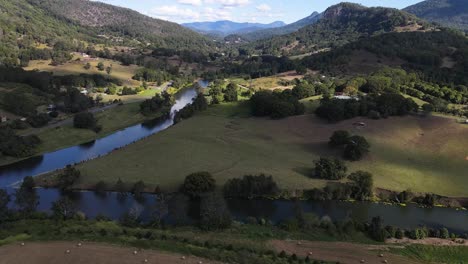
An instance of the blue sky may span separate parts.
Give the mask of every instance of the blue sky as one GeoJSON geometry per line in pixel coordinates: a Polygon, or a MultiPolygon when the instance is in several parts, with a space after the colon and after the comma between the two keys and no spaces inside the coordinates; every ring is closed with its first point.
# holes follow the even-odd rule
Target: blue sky
{"type": "MultiPolygon", "coordinates": [[[[229,20],[240,22],[255,22],[268,23],[279,20],[287,23],[291,23],[307,16],[315,11],[322,12],[328,7],[343,1],[327,0],[98,0],[111,4],[130,8],[150,16],[179,23],[201,21],[206,21],[229,20]]],[[[362,4],[366,6],[381,6],[398,8],[400,9],[419,2],[423,0],[352,0],[349,2],[354,2],[362,4]]]]}

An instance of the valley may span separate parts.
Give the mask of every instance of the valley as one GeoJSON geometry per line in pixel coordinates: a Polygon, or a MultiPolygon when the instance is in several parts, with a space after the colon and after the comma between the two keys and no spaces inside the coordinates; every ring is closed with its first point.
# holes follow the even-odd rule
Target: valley
{"type": "Polygon", "coordinates": [[[465,4],[458,0],[435,0],[382,3],[385,7],[366,6],[359,0],[354,3],[312,3],[296,0],[284,6],[256,1],[171,1],[151,8],[151,3],[75,0],[0,0],[0,256],[0,263],[84,263],[96,261],[104,263],[247,263],[270,264],[339,263],[464,263],[468,258],[468,177],[468,40],[465,28],[465,4]]]}

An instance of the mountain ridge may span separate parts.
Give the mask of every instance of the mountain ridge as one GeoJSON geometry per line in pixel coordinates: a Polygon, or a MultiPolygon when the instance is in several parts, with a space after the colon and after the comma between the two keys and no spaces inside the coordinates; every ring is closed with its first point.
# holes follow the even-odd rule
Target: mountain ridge
{"type": "Polygon", "coordinates": [[[358,4],[350,3],[341,3],[330,7],[322,14],[320,19],[315,23],[304,27],[295,32],[285,35],[275,36],[270,39],[256,41],[248,44],[248,48],[256,51],[260,51],[264,54],[281,55],[297,55],[307,53],[319,52],[324,49],[341,46],[359,39],[385,33],[400,31],[422,31],[431,29],[431,25],[425,21],[412,14],[394,8],[372,7],[366,7],[358,4]]]}
{"type": "Polygon", "coordinates": [[[468,32],[468,2],[465,0],[427,0],[408,7],[403,10],[416,15],[429,21],[438,23],[445,26],[462,30],[468,32]]]}
{"type": "Polygon", "coordinates": [[[183,26],[204,34],[217,34],[221,36],[228,36],[226,35],[245,33],[252,32],[258,30],[279,27],[287,25],[281,21],[273,21],[275,22],[265,24],[261,23],[237,22],[232,21],[228,20],[212,21],[187,23],[180,24],[183,26]]]}

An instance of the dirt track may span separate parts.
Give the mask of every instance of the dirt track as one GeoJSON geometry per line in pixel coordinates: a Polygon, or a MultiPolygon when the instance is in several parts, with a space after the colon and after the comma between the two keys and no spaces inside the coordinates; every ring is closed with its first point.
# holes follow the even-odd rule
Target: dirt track
{"type": "Polygon", "coordinates": [[[341,242],[317,242],[301,241],[299,245],[297,241],[282,241],[276,240],[270,242],[276,251],[280,252],[283,250],[289,254],[296,254],[297,256],[304,257],[311,253],[310,258],[325,261],[338,262],[344,264],[350,264],[361,263],[361,259],[368,263],[376,264],[383,263],[386,259],[389,264],[394,263],[416,264],[420,263],[404,257],[388,253],[388,247],[384,246],[374,245],[356,244],[341,242]],[[379,256],[383,253],[383,257],[379,256]]]}
{"type": "Polygon", "coordinates": [[[200,260],[204,264],[215,264],[216,262],[210,261],[196,257],[188,256],[183,260],[181,255],[150,250],[139,251],[134,255],[135,248],[128,248],[92,243],[85,243],[79,248],[76,243],[68,242],[57,242],[35,243],[30,242],[23,246],[16,244],[0,247],[0,264],[61,264],[65,263],[70,264],[134,264],[138,263],[179,264],[197,264],[200,260]],[[70,253],[65,252],[70,249],[70,253]]]}

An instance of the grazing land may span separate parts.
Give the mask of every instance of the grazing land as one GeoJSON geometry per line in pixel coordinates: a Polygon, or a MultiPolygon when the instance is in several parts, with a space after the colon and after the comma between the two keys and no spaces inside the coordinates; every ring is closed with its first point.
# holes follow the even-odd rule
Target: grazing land
{"type": "Polygon", "coordinates": [[[98,133],[88,129],[80,129],[74,128],[72,122],[59,127],[49,129],[37,134],[43,143],[40,146],[39,151],[42,153],[51,151],[66,147],[88,142],[105,136],[119,130],[142,122],[148,119],[156,117],[161,114],[148,117],[141,114],[139,110],[139,103],[129,103],[131,104],[117,105],[104,111],[96,113],[97,123],[102,126],[102,130],[98,133]]]}
{"type": "Polygon", "coordinates": [[[71,264],[92,263],[110,264],[117,263],[127,264],[134,263],[145,263],[145,259],[149,263],[172,263],[176,264],[189,263],[199,263],[199,261],[210,264],[219,263],[217,262],[190,256],[183,259],[181,254],[168,253],[152,250],[138,250],[137,254],[132,253],[137,249],[93,243],[83,243],[82,247],[77,247],[77,243],[69,242],[46,242],[42,243],[33,242],[27,243],[23,246],[16,244],[0,247],[1,264],[20,264],[24,263],[37,264],[46,264],[67,263],[71,264]],[[70,249],[70,254],[65,252],[70,249]]]}
{"type": "Polygon", "coordinates": [[[320,156],[339,155],[340,151],[330,149],[326,143],[334,130],[348,130],[352,133],[365,136],[371,144],[371,152],[364,160],[347,164],[350,171],[363,170],[373,173],[376,187],[400,191],[409,189],[416,192],[429,192],[450,196],[468,196],[466,188],[468,181],[467,151],[468,147],[468,127],[457,123],[451,119],[430,116],[426,117],[415,116],[395,117],[379,120],[372,120],[365,118],[356,118],[335,124],[329,124],[319,119],[314,115],[306,115],[277,120],[249,117],[249,110],[245,102],[241,104],[225,104],[214,107],[165,131],[109,155],[78,166],[82,173],[81,185],[93,184],[100,180],[113,184],[119,178],[127,182],[135,182],[142,179],[146,184],[157,185],[166,190],[175,190],[187,175],[196,171],[209,171],[215,176],[218,184],[224,184],[228,179],[245,175],[262,173],[271,174],[282,188],[293,190],[324,186],[328,182],[312,178],[313,161],[320,156]],[[366,127],[354,127],[355,122],[366,122],[366,127]]]}
{"type": "Polygon", "coordinates": [[[97,59],[91,58],[86,60],[80,55],[75,54],[73,60],[57,66],[51,65],[51,60],[38,60],[30,61],[28,67],[23,68],[26,70],[35,70],[51,72],[55,75],[59,76],[66,75],[89,74],[99,74],[107,76],[106,71],[99,71],[97,67],[98,63],[101,62],[107,67],[111,65],[112,69],[110,77],[120,80],[124,85],[131,86],[139,86],[141,83],[132,79],[139,67],[135,65],[126,66],[117,61],[99,58],[97,59]],[[83,67],[90,62],[91,68],[87,70],[83,67]]]}
{"type": "Polygon", "coordinates": [[[382,245],[371,245],[342,242],[324,242],[302,241],[292,241],[276,240],[271,242],[272,247],[279,252],[284,251],[289,254],[295,254],[300,257],[304,257],[311,253],[311,257],[322,260],[339,263],[347,264],[360,263],[362,259],[367,263],[383,263],[384,259],[391,263],[403,263],[412,264],[423,263],[418,261],[409,259],[404,257],[389,253],[389,247],[382,245]],[[383,257],[379,256],[383,253],[383,257]]]}

